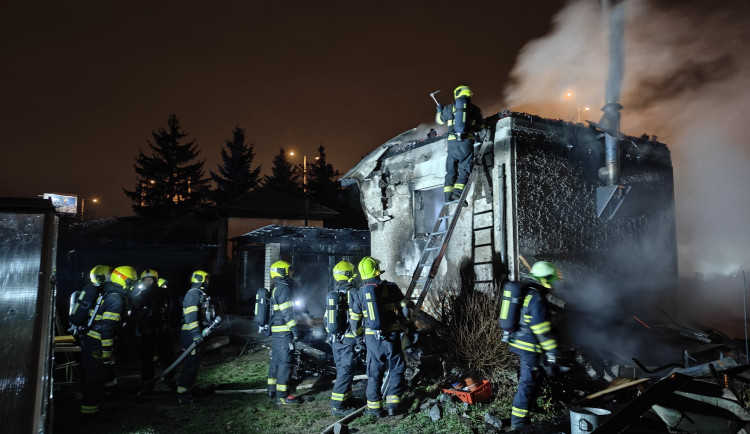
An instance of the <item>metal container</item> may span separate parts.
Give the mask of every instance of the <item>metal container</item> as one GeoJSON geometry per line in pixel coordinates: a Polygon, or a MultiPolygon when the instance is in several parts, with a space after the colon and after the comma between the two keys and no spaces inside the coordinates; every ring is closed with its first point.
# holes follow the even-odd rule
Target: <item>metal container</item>
{"type": "Polygon", "coordinates": [[[574,408],[570,409],[570,416],[571,434],[589,433],[595,430],[611,413],[609,410],[591,407],[583,407],[579,408],[574,408]]]}

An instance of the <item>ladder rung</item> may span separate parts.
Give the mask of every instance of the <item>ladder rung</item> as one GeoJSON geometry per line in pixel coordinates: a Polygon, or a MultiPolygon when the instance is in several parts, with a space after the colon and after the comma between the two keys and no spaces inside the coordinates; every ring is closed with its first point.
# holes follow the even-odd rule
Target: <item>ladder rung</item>
{"type": "Polygon", "coordinates": [[[494,227],[492,226],[485,226],[483,227],[473,228],[474,231],[482,230],[491,229],[494,227]]]}
{"type": "Polygon", "coordinates": [[[472,247],[476,248],[488,246],[492,246],[492,243],[484,243],[482,244],[476,244],[472,247]]]}
{"type": "Polygon", "coordinates": [[[491,264],[494,262],[492,261],[482,261],[478,262],[475,262],[472,264],[476,265],[480,265],[491,264]]]}
{"type": "Polygon", "coordinates": [[[483,214],[490,213],[494,210],[491,209],[489,210],[481,211],[477,211],[472,214],[477,215],[483,214]]]}
{"type": "Polygon", "coordinates": [[[439,235],[443,235],[447,233],[447,229],[446,231],[440,231],[432,233],[431,235],[434,237],[439,235]]]}
{"type": "Polygon", "coordinates": [[[455,215],[453,214],[447,214],[449,215],[440,216],[436,219],[439,220],[446,220],[451,218],[455,215]]]}
{"type": "Polygon", "coordinates": [[[441,248],[441,246],[438,246],[434,247],[428,247],[424,249],[424,251],[428,251],[437,250],[441,248]]]}

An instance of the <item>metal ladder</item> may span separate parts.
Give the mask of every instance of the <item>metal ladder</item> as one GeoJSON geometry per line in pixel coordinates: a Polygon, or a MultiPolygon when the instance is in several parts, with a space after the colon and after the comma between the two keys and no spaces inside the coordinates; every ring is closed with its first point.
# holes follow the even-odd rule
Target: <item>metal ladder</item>
{"type": "Polygon", "coordinates": [[[481,170],[483,163],[484,154],[491,140],[491,133],[487,130],[479,151],[473,158],[471,174],[458,200],[444,203],[439,214],[432,231],[428,236],[404,298],[414,301],[414,307],[411,312],[410,321],[414,321],[420,311],[425,298],[429,291],[431,283],[437,272],[461,212],[464,207],[465,200],[471,187],[481,170]]]}

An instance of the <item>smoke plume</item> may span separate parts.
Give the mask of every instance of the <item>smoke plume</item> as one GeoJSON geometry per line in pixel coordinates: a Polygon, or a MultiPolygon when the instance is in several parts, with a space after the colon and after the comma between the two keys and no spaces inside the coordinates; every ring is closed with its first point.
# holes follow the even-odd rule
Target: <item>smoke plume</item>
{"type": "MultiPolygon", "coordinates": [[[[623,106],[621,128],[624,133],[636,136],[644,134],[654,135],[671,148],[675,179],[678,255],[681,275],[691,275],[695,272],[730,274],[750,264],[750,232],[748,228],[750,205],[750,148],[746,125],[750,111],[750,32],[750,7],[743,0],[727,0],[718,2],[631,0],[619,3],[624,8],[625,58],[620,102],[623,106]]],[[[602,4],[594,0],[571,1],[555,18],[552,33],[529,44],[523,49],[511,74],[512,82],[505,90],[506,106],[513,109],[571,121],[576,119],[598,121],[604,104],[609,61],[609,22],[602,12],[602,4]]]]}

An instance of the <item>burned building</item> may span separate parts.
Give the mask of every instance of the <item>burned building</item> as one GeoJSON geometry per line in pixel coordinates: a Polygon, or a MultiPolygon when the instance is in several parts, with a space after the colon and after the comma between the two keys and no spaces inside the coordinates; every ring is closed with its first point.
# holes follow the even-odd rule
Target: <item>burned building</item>
{"type": "MultiPolygon", "coordinates": [[[[475,179],[468,192],[423,309],[437,317],[441,299],[447,294],[468,287],[494,292],[505,280],[516,280],[527,270],[524,261],[549,260],[559,265],[565,274],[560,292],[567,301],[586,300],[592,309],[602,309],[597,303],[617,304],[618,293],[636,301],[632,294],[675,289],[677,278],[673,177],[670,153],[666,145],[648,137],[618,137],[618,183],[608,186],[605,156],[604,132],[593,122],[586,125],[547,119],[521,113],[503,112],[486,120],[487,145],[475,179]]],[[[427,239],[442,208],[446,140],[444,136],[426,138],[415,129],[398,136],[374,150],[344,176],[341,182],[358,184],[371,233],[372,255],[381,260],[385,278],[396,282],[403,288],[408,287],[427,239]]]]}

